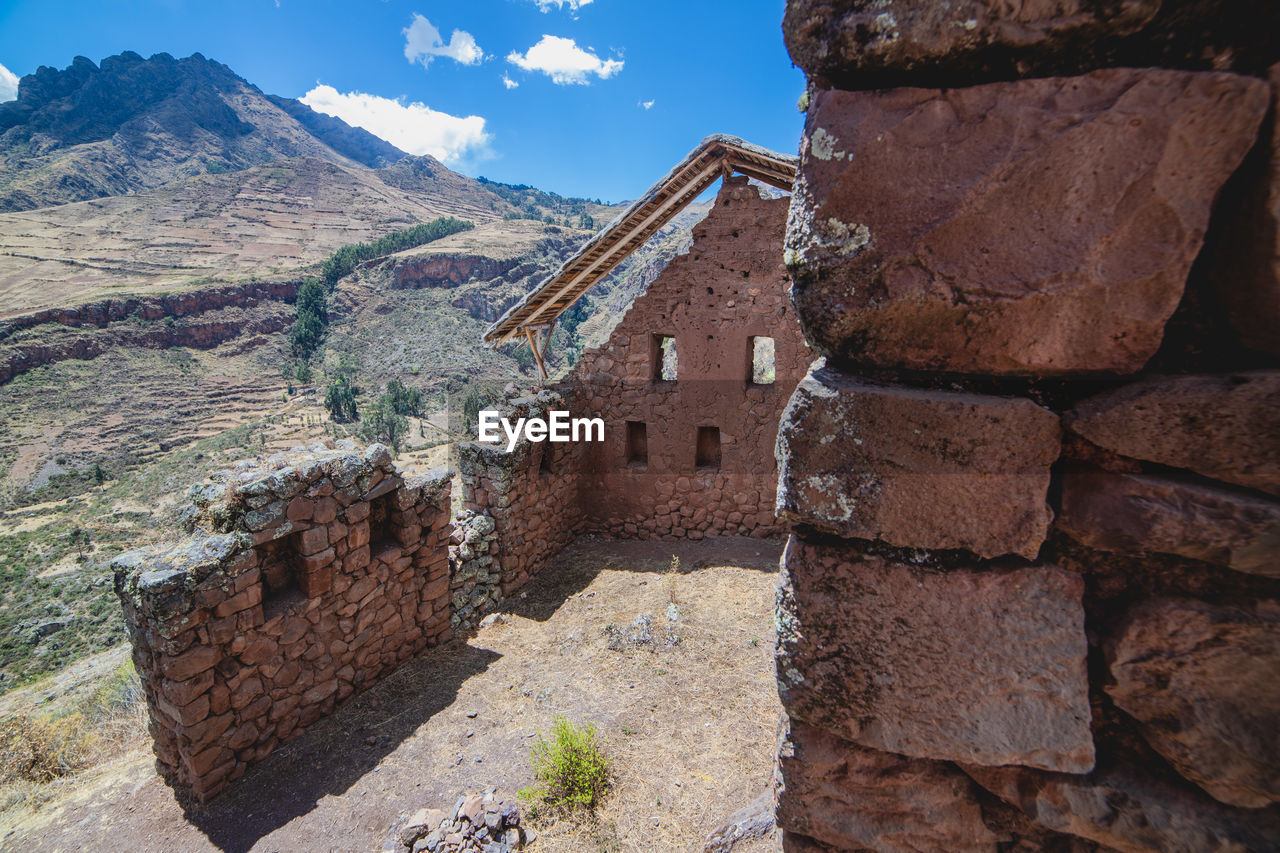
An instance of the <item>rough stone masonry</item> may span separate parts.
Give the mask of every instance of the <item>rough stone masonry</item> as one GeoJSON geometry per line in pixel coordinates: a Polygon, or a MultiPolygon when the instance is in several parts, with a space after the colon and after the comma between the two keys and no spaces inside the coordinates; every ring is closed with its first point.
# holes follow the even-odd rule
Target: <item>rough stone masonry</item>
{"type": "Polygon", "coordinates": [[[130,552],[115,559],[115,582],[133,644],[133,657],[146,691],[158,770],[181,796],[205,802],[243,774],[245,770],[414,654],[452,637],[450,485],[446,471],[411,477],[397,471],[386,448],[376,444],[361,452],[349,441],[244,462],[191,489],[184,517],[192,535],[182,543],[130,552]]]}
{"type": "Polygon", "coordinates": [[[1280,849],[1280,334],[1277,108],[1277,4],[1246,2],[993,3],[988,0],[789,0],[783,29],[792,57],[808,74],[807,118],[785,246],[798,320],[819,358],[794,393],[780,425],[778,515],[791,526],[777,608],[779,686],[789,724],[780,745],[779,821],[788,851],[1266,851],[1280,849]]]}

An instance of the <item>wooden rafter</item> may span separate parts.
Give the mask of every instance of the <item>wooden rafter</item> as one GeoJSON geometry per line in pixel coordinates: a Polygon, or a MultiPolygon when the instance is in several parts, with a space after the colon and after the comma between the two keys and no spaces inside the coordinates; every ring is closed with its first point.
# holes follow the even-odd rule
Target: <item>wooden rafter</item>
{"type": "Polygon", "coordinates": [[[715,135],[707,138],[666,176],[601,231],[592,237],[579,251],[486,330],[483,339],[492,346],[525,335],[533,349],[544,379],[547,375],[543,364],[544,346],[540,352],[531,333],[538,328],[546,328],[548,340],[551,323],[589,289],[658,231],[716,180],[736,172],[789,192],[796,174],[797,158],[755,146],[733,136],[715,135]]]}

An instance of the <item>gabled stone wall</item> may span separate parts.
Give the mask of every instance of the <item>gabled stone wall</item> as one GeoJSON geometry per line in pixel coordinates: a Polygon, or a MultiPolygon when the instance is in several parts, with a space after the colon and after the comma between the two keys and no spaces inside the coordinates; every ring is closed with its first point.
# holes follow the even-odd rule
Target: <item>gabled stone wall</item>
{"type": "Polygon", "coordinates": [[[603,346],[586,352],[565,383],[574,389],[583,411],[606,419],[606,443],[587,446],[582,485],[585,529],[616,537],[681,539],[717,535],[776,536],[773,501],[777,481],[773,450],[780,413],[811,358],[788,298],[789,279],[780,252],[788,199],[763,197],[743,176],[725,178],[712,210],[695,228],[690,252],[674,259],[630,308],[603,346]],[[773,339],[775,379],[771,384],[752,383],[752,338],[773,339]],[[678,367],[674,381],[658,380],[657,335],[674,338],[678,367]],[[719,446],[718,459],[698,461],[699,430],[715,430],[719,446]],[[638,460],[628,431],[644,429],[646,458],[638,460]]]}
{"type": "Polygon", "coordinates": [[[331,449],[321,445],[240,465],[192,488],[185,516],[193,535],[180,544],[131,552],[115,559],[115,582],[133,644],[133,657],[147,695],[158,770],[181,795],[207,801],[258,761],[417,652],[451,638],[450,485],[445,471],[417,477],[400,474],[385,447],[375,444],[362,453],[346,441],[331,449]]]}
{"type": "Polygon", "coordinates": [[[773,452],[780,413],[811,359],[787,296],[788,278],[780,254],[788,200],[764,197],[744,176],[725,179],[710,215],[695,227],[690,252],[675,259],[635,301],[603,346],[585,352],[572,373],[554,390],[511,403],[508,418],[562,409],[577,417],[598,417],[604,420],[604,442],[572,444],[530,443],[522,439],[511,454],[503,447],[474,443],[463,446],[461,463],[465,505],[474,512],[491,514],[496,524],[503,589],[507,593],[523,584],[538,566],[580,532],[623,538],[677,539],[721,535],[773,536],[781,531],[773,516],[777,471],[773,452]],[[774,381],[753,383],[752,356],[754,338],[772,340],[774,381]],[[660,337],[676,342],[676,378],[661,379],[660,337]],[[713,437],[715,453],[699,459],[699,440],[713,437]]]}
{"type": "Polygon", "coordinates": [[[1260,215],[1279,194],[1273,129],[1276,90],[1254,76],[1123,66],[1145,58],[1258,72],[1260,40],[1233,53],[1218,24],[1263,11],[1259,4],[1191,3],[1174,38],[1159,3],[1031,9],[1007,4],[790,0],[785,24],[794,59],[810,74],[807,122],[785,244],[799,320],[821,358],[797,388],[780,425],[778,514],[792,527],[778,602],[778,684],[790,725],[781,745],[779,821],[788,851],[1265,851],[1280,847],[1280,373],[1264,324],[1276,332],[1276,218],[1260,215]],[[881,86],[886,82],[917,87],[846,92],[826,85],[881,86]],[[1073,76],[1027,76],[1045,66],[1073,76]]]}

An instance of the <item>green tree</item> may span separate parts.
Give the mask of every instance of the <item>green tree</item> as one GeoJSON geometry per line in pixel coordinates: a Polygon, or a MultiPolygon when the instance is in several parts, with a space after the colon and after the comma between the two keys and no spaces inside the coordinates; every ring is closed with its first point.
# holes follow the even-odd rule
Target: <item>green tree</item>
{"type": "Polygon", "coordinates": [[[310,384],[313,379],[313,371],[308,362],[304,361],[300,361],[297,365],[295,374],[298,381],[304,384],[310,384]]]}
{"type": "Polygon", "coordinates": [[[332,420],[336,422],[348,422],[353,421],[357,418],[356,391],[346,376],[342,376],[329,382],[326,388],[324,405],[332,420]]]}
{"type": "Polygon", "coordinates": [[[410,429],[408,419],[397,412],[393,396],[389,393],[383,393],[373,405],[367,408],[361,420],[359,435],[367,441],[377,441],[390,446],[398,453],[400,447],[400,443],[410,429]]]}
{"type": "Polygon", "coordinates": [[[294,355],[304,360],[309,359],[319,346],[325,334],[328,325],[327,296],[324,286],[317,278],[306,278],[299,288],[296,300],[296,320],[290,332],[291,347],[294,355]]]}
{"type": "Polygon", "coordinates": [[[386,393],[391,397],[394,409],[397,414],[419,416],[423,415],[423,401],[421,392],[417,387],[406,386],[398,379],[392,379],[387,383],[386,393]]]}

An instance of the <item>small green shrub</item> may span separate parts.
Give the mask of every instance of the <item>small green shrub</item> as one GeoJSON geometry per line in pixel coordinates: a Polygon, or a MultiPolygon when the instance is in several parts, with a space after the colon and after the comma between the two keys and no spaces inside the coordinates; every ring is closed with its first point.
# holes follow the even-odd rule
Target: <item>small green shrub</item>
{"type": "Polygon", "coordinates": [[[609,762],[599,745],[595,724],[575,725],[562,715],[556,715],[549,740],[539,737],[532,746],[531,755],[536,783],[519,791],[520,798],[528,802],[535,811],[540,805],[556,811],[593,810],[609,786],[609,762]]]}

